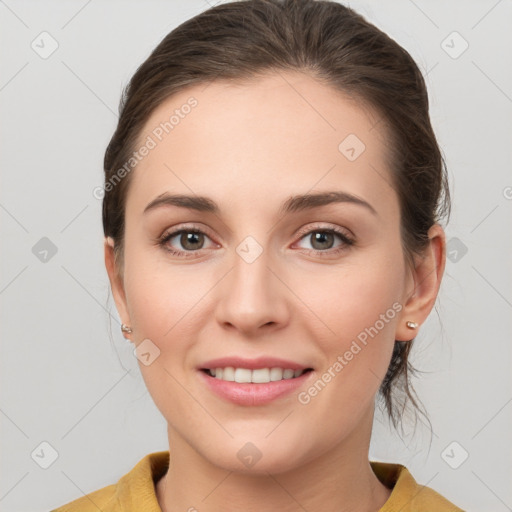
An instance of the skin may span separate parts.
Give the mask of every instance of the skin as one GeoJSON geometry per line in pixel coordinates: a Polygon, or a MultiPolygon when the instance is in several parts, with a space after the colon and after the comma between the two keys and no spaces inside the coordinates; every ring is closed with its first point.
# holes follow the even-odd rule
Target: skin
{"type": "MultiPolygon", "coordinates": [[[[193,95],[199,103],[134,169],[126,206],[126,231],[123,278],[115,264],[111,238],[105,239],[105,261],[115,302],[122,321],[134,330],[128,337],[136,345],[148,337],[161,353],[150,365],[138,364],[151,396],[168,423],[170,469],[156,485],[157,498],[163,511],[187,510],[191,507],[210,512],[278,510],[287,511],[377,511],[392,493],[375,477],[368,460],[375,396],[388,367],[395,339],[411,340],[418,332],[405,327],[407,319],[422,324],[434,305],[445,266],[445,235],[439,224],[429,230],[430,245],[410,269],[406,264],[400,238],[399,198],[389,184],[385,129],[375,113],[309,76],[296,72],[279,72],[242,85],[218,81],[189,88],[163,102],[152,114],[140,136],[141,141],[193,95]],[[210,359],[234,354],[251,358],[268,355],[290,359],[315,369],[299,392],[309,388],[350,346],[359,333],[376,322],[396,301],[402,308],[307,405],[299,403],[295,392],[263,406],[239,406],[218,398],[199,379],[197,365],[210,359]],[[291,195],[331,190],[344,190],[370,203],[377,213],[353,203],[337,203],[283,216],[277,210],[291,195]],[[143,214],[146,204],[163,192],[208,196],[220,205],[220,215],[171,206],[143,214]],[[205,233],[187,258],[172,255],[155,242],[159,236],[192,222],[205,233]],[[337,227],[357,241],[339,254],[333,252],[345,243],[335,235],[322,244],[316,243],[310,232],[337,227]],[[364,142],[366,150],[352,162],[337,149],[341,141],[351,132],[364,142]],[[246,236],[253,236],[264,250],[250,265],[235,250],[246,236]],[[236,454],[248,441],[261,451],[261,459],[251,467],[244,467],[236,454]],[[310,234],[296,235],[304,227],[310,234]]],[[[168,247],[186,252],[179,235],[166,243],[168,247]]]]}

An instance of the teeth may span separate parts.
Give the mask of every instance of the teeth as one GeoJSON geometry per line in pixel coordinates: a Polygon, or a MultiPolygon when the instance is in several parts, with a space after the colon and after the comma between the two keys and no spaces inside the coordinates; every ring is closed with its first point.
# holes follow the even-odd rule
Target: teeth
{"type": "Polygon", "coordinates": [[[304,373],[304,370],[283,369],[278,367],[270,368],[252,369],[227,367],[225,368],[217,368],[209,370],[209,374],[216,378],[227,381],[234,381],[240,383],[265,383],[298,377],[304,373]]]}

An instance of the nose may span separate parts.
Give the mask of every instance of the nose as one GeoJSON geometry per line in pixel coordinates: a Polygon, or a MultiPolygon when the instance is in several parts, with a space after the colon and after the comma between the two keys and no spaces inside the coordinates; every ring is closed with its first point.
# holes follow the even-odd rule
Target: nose
{"type": "Polygon", "coordinates": [[[289,321],[290,314],[289,293],[282,277],[270,260],[267,252],[263,251],[256,260],[249,262],[235,254],[234,267],[223,280],[217,291],[220,295],[217,305],[216,314],[217,320],[224,328],[238,331],[245,336],[250,337],[258,336],[259,333],[267,333],[285,327],[289,321]]]}

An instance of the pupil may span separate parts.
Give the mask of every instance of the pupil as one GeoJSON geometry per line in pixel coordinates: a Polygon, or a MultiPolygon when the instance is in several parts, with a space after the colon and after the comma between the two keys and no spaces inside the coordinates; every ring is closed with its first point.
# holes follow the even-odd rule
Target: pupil
{"type": "MultiPolygon", "coordinates": [[[[315,243],[318,242],[325,244],[326,236],[327,240],[332,242],[333,235],[332,233],[322,232],[316,232],[316,234],[312,235],[313,237],[313,247],[315,247],[315,243]]],[[[321,246],[316,248],[323,249],[329,248],[333,245],[329,243],[327,248],[325,245],[321,245],[321,246]]]]}
{"type": "Polygon", "coordinates": [[[181,237],[181,243],[184,248],[192,250],[197,248],[198,247],[193,244],[198,242],[198,237],[200,237],[203,235],[200,233],[183,233],[181,237]]]}

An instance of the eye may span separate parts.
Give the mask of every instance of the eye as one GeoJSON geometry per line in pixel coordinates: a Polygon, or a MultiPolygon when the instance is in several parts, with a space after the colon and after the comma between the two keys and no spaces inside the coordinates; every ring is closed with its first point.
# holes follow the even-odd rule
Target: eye
{"type": "Polygon", "coordinates": [[[346,250],[355,243],[355,240],[345,232],[338,228],[328,228],[315,226],[312,230],[311,227],[308,231],[299,233],[301,235],[301,241],[305,240],[310,242],[312,249],[306,248],[308,252],[312,252],[321,256],[334,255],[346,250]],[[333,247],[337,238],[342,241],[337,247],[333,247]]]}
{"type": "MultiPolygon", "coordinates": [[[[320,226],[316,226],[312,229],[302,230],[299,234],[301,240],[311,241],[312,249],[304,248],[309,253],[313,253],[322,257],[336,255],[349,249],[349,247],[355,244],[355,240],[347,233],[336,227],[328,228],[320,226]],[[337,237],[341,242],[338,246],[334,246],[337,237]]],[[[194,226],[190,227],[183,227],[166,233],[159,238],[157,244],[172,255],[185,258],[194,257],[196,253],[205,248],[205,240],[211,240],[209,236],[199,228],[194,226]],[[182,248],[176,249],[176,244],[182,248]]],[[[212,242],[211,246],[218,245],[212,242]]]]}
{"type": "Polygon", "coordinates": [[[173,255],[183,257],[190,257],[195,255],[193,254],[204,248],[205,240],[209,238],[203,231],[194,227],[189,228],[183,228],[166,233],[158,240],[158,244],[173,255]],[[173,248],[172,244],[177,244],[183,248],[181,249],[177,249],[173,248]]]}

